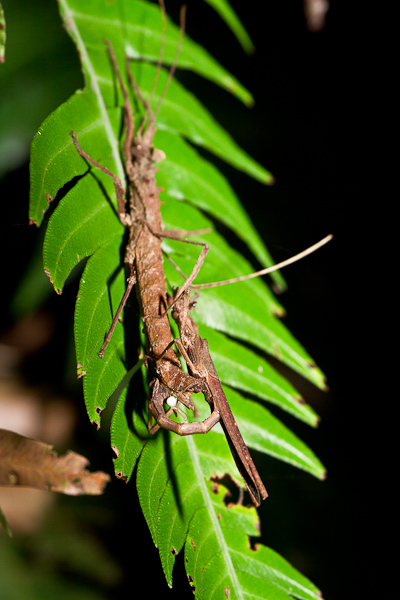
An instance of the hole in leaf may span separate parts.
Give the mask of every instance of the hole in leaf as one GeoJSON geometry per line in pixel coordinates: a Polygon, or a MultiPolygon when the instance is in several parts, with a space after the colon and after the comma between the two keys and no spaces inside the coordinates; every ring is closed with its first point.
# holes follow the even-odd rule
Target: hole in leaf
{"type": "Polygon", "coordinates": [[[211,481],[212,481],[211,491],[216,494],[218,494],[220,490],[220,485],[222,485],[225,490],[223,500],[224,504],[228,507],[233,504],[243,504],[243,500],[244,492],[242,488],[238,484],[231,476],[229,473],[225,473],[223,477],[213,477],[211,481]]]}

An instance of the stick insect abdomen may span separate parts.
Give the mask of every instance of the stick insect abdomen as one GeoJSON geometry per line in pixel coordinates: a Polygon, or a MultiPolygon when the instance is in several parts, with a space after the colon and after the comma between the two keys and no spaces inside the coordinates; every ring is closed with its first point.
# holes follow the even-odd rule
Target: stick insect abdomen
{"type": "Polygon", "coordinates": [[[176,340],[177,346],[187,363],[190,374],[203,382],[203,392],[212,409],[212,414],[219,414],[220,422],[227,439],[232,455],[249,492],[251,498],[255,506],[259,506],[262,499],[266,498],[268,494],[258,472],[245,442],[240,432],[226,397],[210,354],[207,340],[200,338],[197,326],[190,316],[190,294],[187,289],[180,295],[178,290],[177,300],[172,311],[172,315],[178,326],[180,334],[180,340],[176,340]]]}

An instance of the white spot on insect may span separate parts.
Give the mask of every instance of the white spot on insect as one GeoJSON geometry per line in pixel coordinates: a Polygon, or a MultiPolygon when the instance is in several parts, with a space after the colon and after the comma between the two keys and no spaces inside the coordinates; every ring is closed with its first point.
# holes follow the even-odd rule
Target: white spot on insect
{"type": "Polygon", "coordinates": [[[259,374],[263,373],[263,369],[264,370],[262,365],[259,365],[257,368],[258,373],[261,373],[259,374]]]}
{"type": "Polygon", "coordinates": [[[166,404],[172,408],[175,407],[178,401],[176,397],[175,396],[171,396],[166,400],[166,404]]]}

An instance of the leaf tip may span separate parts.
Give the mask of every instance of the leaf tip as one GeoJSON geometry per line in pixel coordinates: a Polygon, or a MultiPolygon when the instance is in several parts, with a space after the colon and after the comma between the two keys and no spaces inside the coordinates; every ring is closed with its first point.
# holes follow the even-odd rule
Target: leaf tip
{"type": "Polygon", "coordinates": [[[268,185],[274,185],[276,182],[276,180],[274,176],[270,173],[268,173],[265,178],[265,184],[268,185]]]}
{"type": "Polygon", "coordinates": [[[97,414],[99,418],[99,419],[96,419],[96,418],[91,421],[92,424],[96,426],[97,430],[99,430],[101,425],[100,424],[100,420],[102,410],[101,407],[97,407],[99,406],[95,407],[95,411],[97,414]]]}
{"type": "Polygon", "coordinates": [[[57,289],[53,280],[49,269],[45,268],[44,271],[45,273],[48,277],[55,291],[58,295],[61,295],[62,291],[62,289],[57,289]]]}
{"type": "Polygon", "coordinates": [[[250,95],[249,97],[245,99],[245,104],[248,108],[252,108],[255,104],[254,98],[250,95]]]}
{"type": "MultiPolygon", "coordinates": [[[[277,318],[284,318],[286,315],[286,311],[282,308],[275,308],[273,311],[274,316],[277,318]]],[[[278,295],[282,293],[284,291],[282,287],[274,283],[271,286],[272,291],[276,294],[278,295]]]]}
{"type": "Polygon", "coordinates": [[[115,474],[116,477],[121,480],[125,482],[126,484],[128,481],[128,477],[121,471],[116,471],[115,474]]]}

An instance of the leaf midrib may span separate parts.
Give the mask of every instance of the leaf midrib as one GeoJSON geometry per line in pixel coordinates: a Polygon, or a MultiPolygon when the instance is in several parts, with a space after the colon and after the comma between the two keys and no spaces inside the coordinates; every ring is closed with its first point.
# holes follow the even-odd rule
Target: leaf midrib
{"type": "Polygon", "coordinates": [[[227,566],[227,569],[235,588],[236,596],[239,600],[244,600],[244,596],[231,559],[230,553],[213,506],[201,467],[193,436],[187,436],[186,441],[192,464],[198,479],[200,489],[203,499],[203,504],[202,508],[206,509],[213,525],[213,530],[217,538],[218,544],[227,566]]]}
{"type": "Polygon", "coordinates": [[[95,93],[103,120],[105,130],[111,146],[113,159],[116,165],[119,178],[125,183],[125,174],[119,152],[118,144],[118,140],[116,140],[103,97],[101,93],[99,84],[95,70],[91,61],[84,42],[80,34],[80,31],[74,17],[76,13],[70,9],[68,3],[64,0],[59,0],[60,4],[65,12],[65,16],[69,26],[70,30],[74,33],[81,57],[82,64],[85,64],[91,82],[86,82],[87,87],[90,83],[90,89],[95,93]]]}

